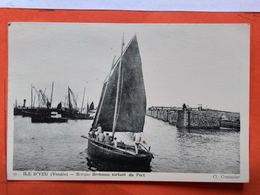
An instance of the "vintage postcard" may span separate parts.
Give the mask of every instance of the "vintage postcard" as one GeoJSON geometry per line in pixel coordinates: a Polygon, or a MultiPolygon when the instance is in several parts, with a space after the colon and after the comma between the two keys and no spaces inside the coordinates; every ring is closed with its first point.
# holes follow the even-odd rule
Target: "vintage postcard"
{"type": "Polygon", "coordinates": [[[249,62],[250,26],[246,24],[121,24],[99,23],[10,23],[8,35],[8,124],[8,180],[104,180],[137,181],[184,181],[217,182],[249,182],[249,62]]]}

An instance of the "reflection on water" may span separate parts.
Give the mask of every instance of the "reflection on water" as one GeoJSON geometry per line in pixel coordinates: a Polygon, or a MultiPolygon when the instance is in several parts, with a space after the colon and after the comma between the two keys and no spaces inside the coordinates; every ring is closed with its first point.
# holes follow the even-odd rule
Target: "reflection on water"
{"type": "MultiPolygon", "coordinates": [[[[144,137],[150,146],[155,158],[152,160],[150,170],[144,171],[161,172],[192,173],[239,173],[240,166],[239,143],[240,133],[235,131],[203,130],[177,130],[176,127],[172,126],[167,123],[148,117],[145,124],[144,137]]],[[[88,120],[70,121],[68,123],[54,124],[31,124],[30,118],[24,118],[17,116],[14,121],[14,170],[32,170],[65,171],[92,171],[97,170],[104,171],[108,170],[121,171],[126,169],[126,167],[116,166],[88,160],[87,151],[87,140],[80,137],[82,135],[86,135],[91,125],[92,121],[88,120]]],[[[125,136],[121,133],[116,133],[117,138],[127,142],[131,136],[125,136]]],[[[140,171],[133,168],[127,167],[127,171],[140,171]]]]}
{"type": "Polygon", "coordinates": [[[133,166],[130,164],[128,165],[116,163],[115,162],[113,163],[107,161],[103,161],[87,158],[88,163],[87,163],[89,170],[94,171],[113,171],[122,172],[126,171],[131,172],[151,172],[151,166],[133,166]]]}

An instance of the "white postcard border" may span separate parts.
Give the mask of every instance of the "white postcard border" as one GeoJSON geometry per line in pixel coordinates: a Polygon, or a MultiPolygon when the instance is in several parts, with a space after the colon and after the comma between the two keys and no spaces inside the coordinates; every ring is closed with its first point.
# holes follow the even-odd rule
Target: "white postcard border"
{"type": "MultiPolygon", "coordinates": [[[[248,38],[248,66],[244,66],[242,71],[244,74],[244,86],[241,86],[241,90],[244,92],[242,97],[243,101],[248,103],[244,104],[240,114],[241,119],[240,144],[240,174],[198,173],[173,173],[153,172],[149,173],[145,172],[108,172],[76,171],[14,171],[13,168],[14,125],[13,112],[13,107],[14,97],[12,96],[14,87],[12,81],[10,73],[11,67],[8,68],[8,108],[7,139],[7,180],[65,180],[70,181],[74,180],[117,181],[167,181],[200,182],[213,182],[236,183],[245,183],[249,182],[249,103],[250,69],[250,39],[248,38]],[[120,175],[125,174],[125,177],[120,175]]],[[[250,24],[235,24],[238,25],[247,25],[249,29],[248,32],[248,37],[250,36],[250,24]]],[[[197,25],[203,25],[202,23],[197,25]]]]}

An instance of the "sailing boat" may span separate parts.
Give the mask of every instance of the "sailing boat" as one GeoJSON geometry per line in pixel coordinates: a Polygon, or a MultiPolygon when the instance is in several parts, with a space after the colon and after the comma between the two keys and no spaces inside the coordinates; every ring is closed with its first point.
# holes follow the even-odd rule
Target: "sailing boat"
{"type": "Polygon", "coordinates": [[[51,108],[53,92],[54,83],[52,82],[51,96],[50,100],[46,94],[46,87],[44,90],[40,89],[36,89],[36,87],[32,86],[31,87],[31,105],[30,107],[26,107],[26,99],[24,99],[24,103],[21,116],[22,115],[24,117],[32,117],[37,116],[35,117],[44,116],[49,116],[54,109],[51,108]],[[36,96],[38,96],[38,106],[35,106],[36,96]]]}
{"type": "MultiPolygon", "coordinates": [[[[96,114],[93,122],[91,130],[96,128],[99,124],[104,131],[112,132],[112,140],[116,132],[129,132],[136,133],[143,132],[146,110],[146,96],[143,78],[141,58],[136,35],[135,35],[123,50],[124,44],[122,42],[121,55],[117,61],[112,66],[110,73],[104,82],[100,99],[96,114]]],[[[117,147],[99,142],[90,137],[81,136],[88,139],[88,156],[93,159],[98,159],[102,161],[107,160],[110,162],[114,162],[122,164],[144,166],[149,166],[153,156],[149,149],[148,149],[142,145],[139,146],[137,155],[134,151],[134,146],[118,142],[117,147]]]]}
{"type": "Polygon", "coordinates": [[[88,109],[86,113],[83,113],[83,108],[85,96],[85,87],[84,90],[82,102],[82,105],[80,111],[77,105],[77,101],[75,96],[72,90],[68,86],[68,107],[66,107],[62,108],[61,103],[57,106],[58,113],[59,112],[62,116],[63,117],[69,119],[76,119],[74,120],[81,119],[93,119],[88,112],[88,109]]]}
{"type": "Polygon", "coordinates": [[[34,123],[64,123],[68,121],[68,119],[60,117],[56,115],[56,109],[53,109],[52,107],[53,93],[54,86],[54,82],[52,82],[51,98],[49,99],[42,90],[39,90],[38,94],[39,98],[42,102],[46,107],[41,108],[41,103],[39,100],[39,107],[37,108],[33,108],[33,97],[32,100],[31,107],[32,107],[30,112],[27,112],[31,118],[31,122],[34,123]]]}

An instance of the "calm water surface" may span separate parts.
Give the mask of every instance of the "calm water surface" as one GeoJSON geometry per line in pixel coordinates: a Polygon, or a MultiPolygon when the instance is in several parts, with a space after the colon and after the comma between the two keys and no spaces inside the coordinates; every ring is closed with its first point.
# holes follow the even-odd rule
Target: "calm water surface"
{"type": "MultiPolygon", "coordinates": [[[[169,125],[169,124],[147,116],[145,125],[144,134],[145,139],[151,147],[151,150],[155,157],[151,163],[151,172],[158,172],[195,173],[239,173],[240,164],[239,145],[239,132],[232,131],[194,130],[190,131],[184,130],[179,130],[174,126],[169,125]]],[[[90,171],[87,159],[87,140],[80,137],[82,135],[86,135],[92,123],[92,120],[81,120],[75,121],[71,120],[67,123],[55,124],[32,124],[30,118],[23,118],[17,115],[14,120],[14,170],[77,171],[90,171]]],[[[116,134],[119,140],[123,139],[122,134],[116,134]]]]}

